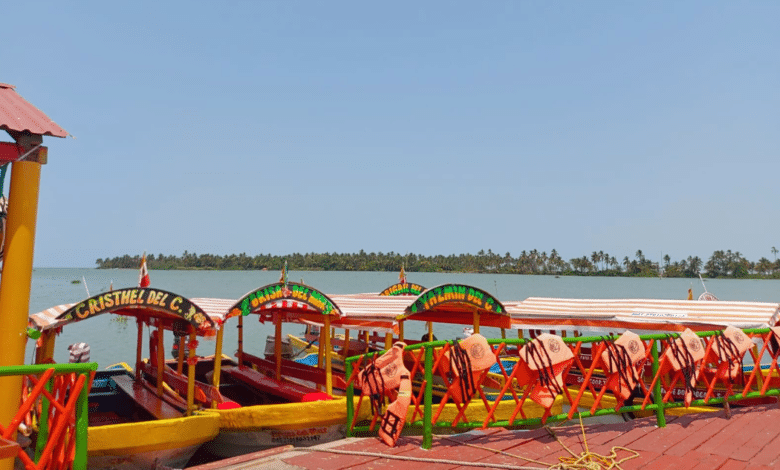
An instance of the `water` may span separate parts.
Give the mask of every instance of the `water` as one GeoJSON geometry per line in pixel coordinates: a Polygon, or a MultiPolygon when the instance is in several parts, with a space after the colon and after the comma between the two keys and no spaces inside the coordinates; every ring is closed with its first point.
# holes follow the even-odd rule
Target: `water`
{"type": "MultiPolygon", "coordinates": [[[[430,288],[445,283],[465,284],[483,289],[502,301],[521,300],[531,296],[569,298],[639,298],[686,299],[688,288],[693,288],[694,298],[705,291],[700,280],[680,279],[584,277],[566,276],[561,277],[484,274],[407,273],[408,280],[430,288]]],[[[36,268],[33,273],[30,312],[37,312],[55,305],[80,301],[87,297],[84,280],[91,296],[107,291],[112,283],[114,288],[132,287],[138,285],[138,270],[102,270],[82,268],[36,268]]],[[[137,329],[134,321],[118,322],[116,315],[104,315],[67,326],[57,340],[54,359],[58,362],[68,362],[67,345],[82,341],[89,343],[92,349],[91,359],[98,362],[101,368],[119,362],[135,362],[137,329]]],[[[279,281],[279,271],[151,271],[152,286],[188,297],[208,297],[237,299],[256,288],[279,281]]],[[[290,281],[303,281],[323,292],[331,294],[378,292],[398,281],[397,273],[377,272],[303,272],[291,271],[288,276],[290,281]]],[[[705,280],[708,291],[725,300],[780,302],[780,280],[716,280],[705,280]]],[[[246,350],[255,354],[262,353],[267,335],[273,334],[273,327],[248,320],[245,324],[246,350]]],[[[236,321],[225,325],[224,352],[231,355],[235,352],[237,342],[236,321]]],[[[462,328],[454,325],[437,325],[434,332],[439,339],[452,339],[462,333],[462,328]]],[[[406,337],[417,338],[424,334],[424,323],[410,322],[405,328],[406,337]]],[[[214,354],[214,342],[202,341],[197,352],[202,355],[214,354]]],[[[301,334],[302,325],[285,325],[282,333],[301,334]]],[[[481,332],[487,336],[500,336],[500,331],[484,327],[481,332]]],[[[33,353],[33,342],[28,340],[27,356],[30,363],[33,353]]],[[[167,350],[172,342],[172,334],[165,338],[167,350]]]]}

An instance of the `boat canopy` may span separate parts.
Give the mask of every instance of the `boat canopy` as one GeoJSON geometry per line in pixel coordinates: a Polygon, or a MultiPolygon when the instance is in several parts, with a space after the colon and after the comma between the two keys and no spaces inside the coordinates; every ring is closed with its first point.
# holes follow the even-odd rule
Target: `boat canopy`
{"type": "Polygon", "coordinates": [[[451,284],[445,284],[427,290],[420,295],[408,306],[400,320],[414,320],[467,325],[472,323],[475,315],[479,315],[479,325],[503,328],[510,328],[510,317],[502,303],[484,290],[467,285],[451,284]]]}
{"type": "Polygon", "coordinates": [[[426,290],[426,288],[418,284],[411,283],[405,282],[399,282],[388,287],[378,295],[385,296],[418,296],[426,290]]]}
{"type": "Polygon", "coordinates": [[[111,291],[94,296],[77,303],[59,305],[31,315],[29,319],[33,326],[42,331],[59,328],[67,324],[80,321],[106,313],[112,313],[143,318],[148,317],[160,318],[174,321],[183,320],[189,323],[198,331],[202,332],[214,329],[216,325],[210,314],[206,312],[194,302],[180,295],[159,289],[143,288],[126,288],[111,291]]]}
{"type": "Polygon", "coordinates": [[[314,321],[325,316],[337,319],[341,317],[342,313],[338,306],[324,293],[307,285],[289,282],[285,283],[280,282],[261,287],[246,294],[231,306],[227,312],[226,319],[238,316],[245,316],[251,313],[259,314],[261,322],[270,321],[275,317],[280,317],[282,322],[298,322],[306,320],[314,321]]]}
{"type": "Polygon", "coordinates": [[[603,332],[624,329],[635,331],[681,331],[687,328],[697,331],[720,329],[729,325],[739,328],[763,328],[775,325],[780,317],[780,303],[725,301],[664,300],[658,299],[571,299],[531,297],[523,301],[505,302],[506,311],[511,315],[513,329],[568,330],[603,332]]]}

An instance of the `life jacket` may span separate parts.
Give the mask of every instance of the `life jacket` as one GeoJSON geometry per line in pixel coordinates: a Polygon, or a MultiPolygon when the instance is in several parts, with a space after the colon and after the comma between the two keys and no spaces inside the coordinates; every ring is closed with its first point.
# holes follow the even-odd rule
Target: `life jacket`
{"type": "Polygon", "coordinates": [[[371,362],[363,369],[359,372],[356,378],[356,387],[361,388],[361,394],[370,398],[373,414],[380,413],[382,406],[382,400],[384,396],[397,389],[401,384],[401,375],[404,370],[408,376],[409,372],[405,367],[403,363],[403,350],[406,345],[402,342],[396,342],[392,348],[371,362]]]}
{"type": "Polygon", "coordinates": [[[615,342],[608,342],[605,351],[600,355],[605,370],[609,375],[606,382],[605,387],[613,392],[621,403],[629,398],[640,379],[639,369],[646,358],[646,350],[644,344],[637,334],[627,330],[615,342]]]}
{"type": "Polygon", "coordinates": [[[412,384],[409,371],[404,367],[399,375],[400,381],[397,396],[395,401],[389,404],[382,418],[378,434],[381,440],[390,447],[394,447],[401,434],[406,421],[407,411],[412,399],[412,384]]]}
{"type": "Polygon", "coordinates": [[[484,380],[483,372],[493,366],[496,362],[496,358],[486,338],[480,334],[473,334],[467,338],[453,343],[452,348],[445,353],[445,359],[441,361],[439,367],[443,374],[448,377],[450,384],[449,389],[451,398],[457,403],[463,403],[469,401],[484,380]]]}
{"type": "Polygon", "coordinates": [[[697,370],[699,363],[704,359],[705,351],[702,345],[701,339],[691,330],[687,328],[681,333],[680,337],[670,342],[668,347],[664,355],[665,364],[658,373],[663,374],[669,371],[670,369],[682,375],[685,389],[685,397],[684,401],[686,407],[690,405],[693,395],[693,390],[696,384],[697,370]]]}
{"type": "Polygon", "coordinates": [[[722,380],[728,379],[729,383],[734,383],[736,379],[742,373],[742,359],[747,351],[753,344],[750,338],[741,330],[732,326],[728,326],[724,331],[720,332],[712,339],[712,343],[709,354],[704,360],[705,363],[713,363],[717,364],[716,377],[722,380]]]}
{"type": "Polygon", "coordinates": [[[397,391],[397,395],[394,401],[389,404],[382,417],[378,435],[388,446],[394,446],[400,435],[406,421],[407,409],[411,402],[412,388],[410,373],[403,363],[403,350],[406,345],[402,342],[396,342],[391,349],[367,365],[357,376],[356,385],[361,388],[361,394],[371,398],[372,413],[377,414],[381,412],[383,397],[397,391]]]}
{"type": "Polygon", "coordinates": [[[564,382],[562,377],[563,371],[574,361],[574,356],[571,350],[559,336],[543,333],[521,348],[519,352],[520,361],[516,367],[521,367],[517,374],[518,383],[523,384],[528,383],[532,387],[529,393],[531,399],[546,409],[550,408],[554,403],[556,396],[563,391],[564,382]]]}

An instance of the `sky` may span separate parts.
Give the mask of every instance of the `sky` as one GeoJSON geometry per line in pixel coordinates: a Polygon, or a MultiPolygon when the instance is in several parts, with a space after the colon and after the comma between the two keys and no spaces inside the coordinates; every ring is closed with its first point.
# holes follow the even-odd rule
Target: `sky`
{"type": "Polygon", "coordinates": [[[780,220],[777,216],[780,130],[780,3],[772,1],[590,1],[392,2],[240,1],[16,2],[4,6],[0,77],[72,135],[65,139],[44,137],[50,160],[42,169],[34,263],[35,267],[92,267],[97,259],[131,254],[258,254],[387,252],[444,255],[486,251],[517,256],[524,250],[556,251],[566,260],[603,250],[620,260],[641,250],[649,259],[709,258],[716,249],[737,251],[750,260],[773,259],[772,246],[780,246],[780,220]]]}

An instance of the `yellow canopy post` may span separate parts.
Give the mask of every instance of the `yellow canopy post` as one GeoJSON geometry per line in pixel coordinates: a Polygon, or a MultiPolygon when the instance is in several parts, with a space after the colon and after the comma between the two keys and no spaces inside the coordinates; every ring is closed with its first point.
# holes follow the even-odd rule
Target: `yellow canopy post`
{"type": "Polygon", "coordinates": [[[428,336],[428,340],[429,342],[433,341],[433,322],[429,321],[427,323],[428,336]]]}
{"type": "MultiPolygon", "coordinates": [[[[217,331],[216,343],[216,348],[214,360],[214,369],[213,373],[212,382],[213,386],[218,390],[219,389],[220,381],[222,356],[223,338],[223,333],[224,329],[222,325],[220,325],[217,331]]],[[[216,409],[217,405],[216,400],[212,400],[212,407],[216,409]]]]}
{"type": "Polygon", "coordinates": [[[276,380],[281,380],[282,352],[282,323],[281,318],[278,314],[274,316],[275,330],[275,349],[276,371],[276,380]]]}
{"type": "MultiPolygon", "coordinates": [[[[2,276],[0,282],[0,337],[0,366],[20,365],[25,363],[26,332],[29,310],[33,259],[41,166],[38,162],[17,161],[13,163],[9,193],[9,206],[6,229],[2,276]]],[[[0,378],[0,423],[9,424],[16,413],[21,399],[22,376],[9,376],[0,378]]],[[[0,468],[13,468],[13,458],[0,461],[0,468]]]]}
{"type": "Polygon", "coordinates": [[[325,316],[324,328],[325,334],[325,340],[323,346],[325,357],[326,385],[326,392],[328,395],[332,395],[332,368],[331,339],[330,332],[331,334],[330,321],[329,316],[325,316]]]}
{"type": "MultiPolygon", "coordinates": [[[[188,348],[188,374],[187,397],[187,415],[191,415],[194,410],[195,369],[195,362],[194,360],[196,353],[195,347],[191,348],[188,348]]],[[[197,338],[197,334],[194,327],[190,326],[189,342],[193,345],[197,338]]]]}
{"type": "Polygon", "coordinates": [[[392,333],[386,333],[385,338],[385,350],[389,350],[392,346],[392,340],[393,338],[392,333]]]}
{"type": "Polygon", "coordinates": [[[475,309],[473,312],[473,327],[475,335],[480,333],[479,328],[479,314],[478,310],[475,309]]]}

